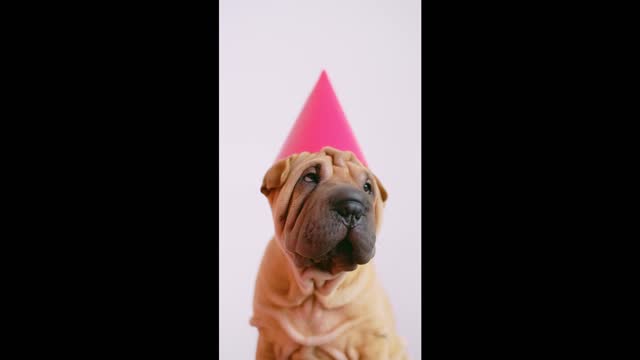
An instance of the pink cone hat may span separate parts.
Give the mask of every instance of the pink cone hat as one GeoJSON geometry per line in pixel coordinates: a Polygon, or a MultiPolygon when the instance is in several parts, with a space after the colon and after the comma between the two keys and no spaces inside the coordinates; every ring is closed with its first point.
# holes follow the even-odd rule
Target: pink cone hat
{"type": "Polygon", "coordinates": [[[299,152],[317,152],[327,145],[343,151],[350,151],[354,153],[362,164],[367,166],[366,161],[330,83],[326,72],[323,70],[312,92],[306,102],[302,111],[298,117],[283,146],[277,158],[279,160],[299,152]]]}

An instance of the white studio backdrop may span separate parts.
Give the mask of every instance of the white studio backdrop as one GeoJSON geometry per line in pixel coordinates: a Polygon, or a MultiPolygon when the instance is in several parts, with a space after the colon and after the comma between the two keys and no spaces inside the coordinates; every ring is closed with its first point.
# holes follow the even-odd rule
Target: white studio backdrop
{"type": "Polygon", "coordinates": [[[257,329],[249,325],[256,274],[266,245],[274,233],[268,203],[259,190],[263,176],[273,162],[321,72],[325,69],[372,170],[387,188],[389,195],[375,257],[378,273],[392,303],[399,333],[406,338],[412,359],[421,359],[420,128],[420,79],[421,75],[420,22],[420,4],[419,0],[353,1],[313,1],[223,0],[220,4],[220,249],[220,358],[227,360],[254,359],[257,339],[257,329]]]}

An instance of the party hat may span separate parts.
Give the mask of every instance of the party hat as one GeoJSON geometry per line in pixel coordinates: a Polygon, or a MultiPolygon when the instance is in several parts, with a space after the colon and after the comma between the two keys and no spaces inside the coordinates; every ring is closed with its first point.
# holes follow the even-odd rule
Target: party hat
{"type": "Polygon", "coordinates": [[[367,166],[366,161],[330,83],[326,71],[322,70],[320,77],[305,104],[286,140],[277,158],[279,160],[303,151],[314,152],[320,151],[324,146],[330,146],[339,150],[353,152],[362,164],[367,166]]]}

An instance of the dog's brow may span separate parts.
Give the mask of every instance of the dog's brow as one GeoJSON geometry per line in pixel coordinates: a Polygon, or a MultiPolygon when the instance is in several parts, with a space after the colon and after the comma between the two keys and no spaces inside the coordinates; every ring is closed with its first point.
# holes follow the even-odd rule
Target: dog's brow
{"type": "Polygon", "coordinates": [[[352,177],[352,179],[358,182],[364,182],[367,178],[371,178],[371,176],[367,169],[361,167],[354,163],[347,163],[345,167],[347,168],[348,172],[352,177]]]}
{"type": "Polygon", "coordinates": [[[359,179],[361,183],[364,183],[367,179],[371,179],[373,178],[371,173],[365,170],[360,173],[359,179]]]}

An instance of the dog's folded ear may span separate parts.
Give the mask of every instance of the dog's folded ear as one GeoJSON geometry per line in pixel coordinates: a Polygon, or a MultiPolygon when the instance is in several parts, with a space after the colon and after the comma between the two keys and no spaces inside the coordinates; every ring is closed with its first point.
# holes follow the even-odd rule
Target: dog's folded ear
{"type": "Polygon", "coordinates": [[[288,157],[288,158],[277,161],[267,172],[264,177],[260,191],[266,196],[270,196],[269,195],[271,191],[280,187],[284,184],[289,174],[291,167],[291,162],[294,157],[288,157]]]}
{"type": "Polygon", "coordinates": [[[378,177],[374,175],[375,181],[382,199],[383,203],[386,202],[387,198],[388,198],[388,194],[385,188],[382,184],[378,177]]]}

